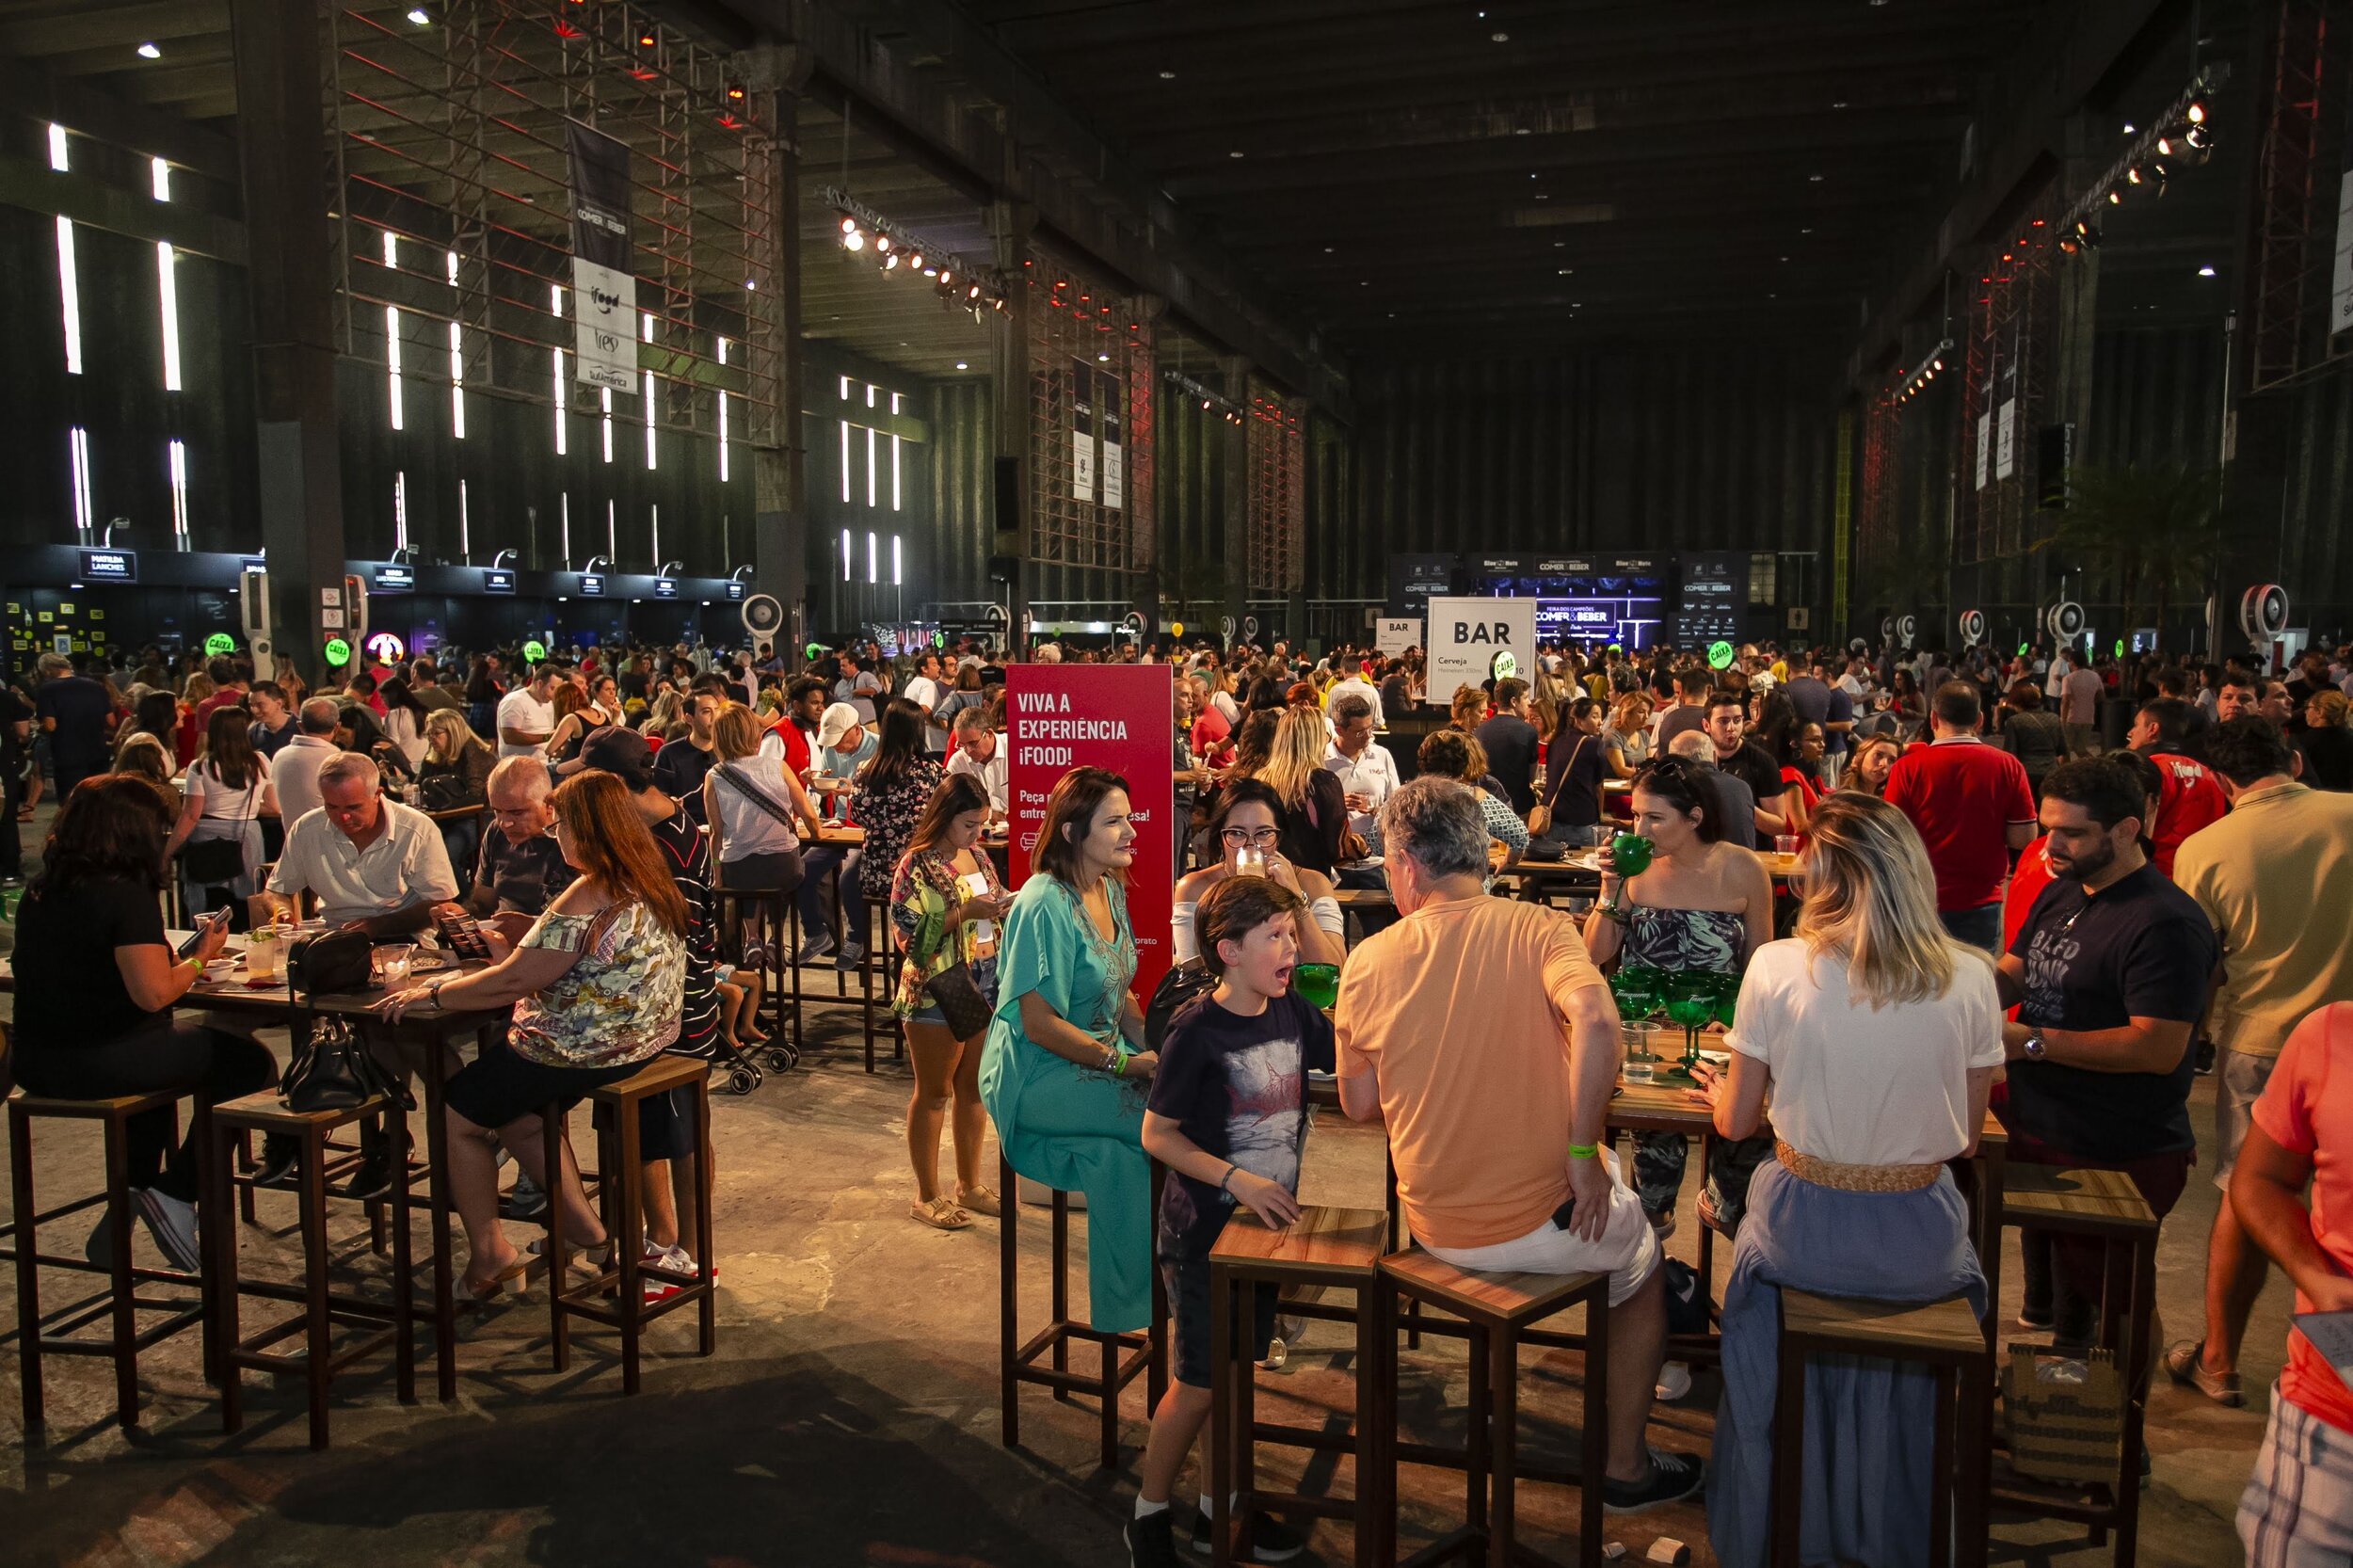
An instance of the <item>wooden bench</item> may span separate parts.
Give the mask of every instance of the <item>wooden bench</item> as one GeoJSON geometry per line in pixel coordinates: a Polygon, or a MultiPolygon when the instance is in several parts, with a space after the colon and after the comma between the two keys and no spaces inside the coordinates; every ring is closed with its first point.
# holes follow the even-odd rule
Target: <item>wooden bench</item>
{"type": "Polygon", "coordinates": [[[1385,1490],[1394,1472],[1384,1461],[1383,1444],[1396,1423],[1380,1400],[1386,1385],[1375,1372],[1385,1339],[1378,1262],[1388,1249],[1389,1217],[1378,1210],[1303,1206],[1299,1222],[1281,1231],[1270,1230],[1249,1208],[1239,1208],[1229,1216],[1210,1256],[1211,1474],[1203,1502],[1211,1525],[1213,1568],[1231,1565],[1237,1523],[1245,1525],[1256,1512],[1275,1510],[1355,1521],[1357,1568],[1382,1563],[1393,1506],[1385,1490]],[[1353,1324],[1355,1331],[1356,1407],[1353,1432],[1344,1434],[1256,1421],[1254,1368],[1248,1335],[1257,1316],[1247,1305],[1257,1288],[1337,1288],[1353,1293],[1353,1305],[1338,1306],[1317,1301],[1287,1301],[1281,1309],[1291,1316],[1353,1324]],[[1349,1499],[1261,1492],[1256,1486],[1256,1446],[1260,1443],[1353,1455],[1356,1495],[1349,1499]],[[1236,1343],[1238,1322],[1246,1337],[1236,1343]]]}
{"type": "Polygon", "coordinates": [[[1993,1367],[1979,1318],[1960,1296],[1925,1304],[1823,1297],[1783,1288],[1773,1433],[1769,1528],[1773,1568],[1799,1568],[1807,1365],[1815,1354],[1854,1355],[1927,1365],[1936,1376],[1931,1469],[1932,1491],[1928,1560],[1932,1568],[1951,1568],[1955,1533],[1959,1533],[1964,1568],[1982,1568],[1986,1559],[1986,1508],[1993,1367]]]}
{"type": "MultiPolygon", "coordinates": [[[[1450,1560],[1547,1563],[1517,1540],[1516,1489],[1521,1479],[1574,1483],[1580,1488],[1579,1563],[1602,1561],[1604,1485],[1607,1466],[1607,1372],[1609,1350],[1609,1273],[1487,1273],[1460,1270],[1417,1249],[1392,1254],[1380,1262],[1384,1320],[1396,1322],[1395,1298],[1424,1304],[1465,1320],[1471,1356],[1468,1442],[1462,1451],[1386,1439],[1388,1467],[1386,1539],[1395,1539],[1395,1464],[1412,1463],[1464,1468],[1466,1477],[1465,1525],[1411,1558],[1416,1568],[1450,1560]],[[1579,1467],[1574,1472],[1522,1464],[1517,1449],[1519,1344],[1535,1324],[1577,1305],[1585,1306],[1583,1427],[1579,1467]]],[[[1384,1411],[1396,1410],[1396,1346],[1394,1334],[1385,1334],[1374,1374],[1382,1380],[1384,1411]]]]}

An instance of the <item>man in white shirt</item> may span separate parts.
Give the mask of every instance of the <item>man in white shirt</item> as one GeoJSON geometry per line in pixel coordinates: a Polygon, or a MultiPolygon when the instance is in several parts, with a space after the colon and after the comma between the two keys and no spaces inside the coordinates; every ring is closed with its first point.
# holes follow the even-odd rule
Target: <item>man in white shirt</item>
{"type": "Polygon", "coordinates": [[[341,753],[332,737],[338,723],[338,708],[333,700],[322,697],[307,700],[299,710],[297,733],[271,758],[269,777],[283,826],[290,833],[297,821],[322,805],[317,780],[321,769],[341,753]]]}
{"type": "Polygon", "coordinates": [[[545,662],[533,669],[528,682],[508,693],[499,703],[495,713],[501,757],[537,755],[556,728],[552,701],[560,673],[545,662]]]}
{"type": "Polygon", "coordinates": [[[360,754],[340,754],[327,761],[316,777],[322,806],[293,824],[265,892],[255,896],[257,923],[295,908],[296,895],[307,888],[319,898],[321,916],[329,927],[355,925],[372,936],[390,937],[419,930],[429,924],[432,906],[455,899],[459,889],[438,826],[421,811],[381,798],[376,762],[360,754]]]}
{"type": "Polygon", "coordinates": [[[1337,733],[1338,726],[1337,712],[1338,705],[1344,697],[1352,696],[1363,698],[1369,706],[1371,729],[1385,728],[1384,711],[1378,689],[1362,675],[1360,666],[1352,664],[1345,678],[1335,682],[1327,692],[1325,707],[1327,721],[1337,733]]]}
{"type": "Polygon", "coordinates": [[[924,652],[917,661],[916,673],[909,678],[901,694],[904,698],[922,708],[928,716],[925,732],[925,751],[937,758],[945,753],[949,740],[949,727],[936,717],[936,711],[946,696],[946,689],[940,679],[940,660],[936,652],[924,652]]]}
{"type": "Polygon", "coordinates": [[[1380,854],[1377,817],[1382,806],[1400,785],[1394,760],[1386,749],[1373,741],[1374,709],[1360,693],[1343,694],[1336,687],[1328,710],[1335,732],[1323,766],[1340,778],[1352,828],[1366,840],[1375,857],[1380,854]]]}
{"type": "Polygon", "coordinates": [[[970,774],[981,778],[989,795],[991,824],[1008,818],[1007,760],[996,732],[990,728],[981,708],[965,708],[956,714],[954,728],[957,749],[945,765],[947,775],[970,774]]]}

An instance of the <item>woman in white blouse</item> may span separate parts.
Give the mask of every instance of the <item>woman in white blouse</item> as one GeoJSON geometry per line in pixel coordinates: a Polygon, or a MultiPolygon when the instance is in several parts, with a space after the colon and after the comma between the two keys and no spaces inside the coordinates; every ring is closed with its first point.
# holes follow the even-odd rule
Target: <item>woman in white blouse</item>
{"type": "MultiPolygon", "coordinates": [[[[1721,1314],[1724,1391],[1716,1431],[1709,1500],[1711,1542],[1726,1568],[1767,1562],[1781,1288],[1858,1299],[1925,1303],[1963,1295],[1980,1318],[1987,1308],[1985,1280],[1968,1235],[1967,1210],[1945,1162],[1975,1153],[2002,1046],[2002,1013],[1990,963],[1946,936],[1936,915],[1933,872],[1917,832],[1897,809],[1872,796],[1839,792],[1818,807],[1801,870],[1805,895],[1793,938],[1767,943],[1752,956],[1737,1000],[1729,1075],[1701,1074],[1719,1135],[1739,1139],[1758,1130],[1769,1093],[1776,1158],[1754,1175],[1721,1314]]],[[[1803,1453],[1780,1456],[1803,1473],[1801,1560],[1854,1560],[1890,1568],[1928,1561],[1932,1475],[1933,1386],[1918,1367],[1837,1357],[1808,1368],[1803,1453]]]]}
{"type": "Polygon", "coordinates": [[[198,880],[186,860],[181,864],[184,899],[189,915],[207,909],[207,888],[227,888],[234,899],[228,907],[242,908],[254,890],[253,872],[264,860],[260,816],[277,814],[278,808],[266,763],[250,744],[251,716],[241,706],[230,705],[216,709],[208,718],[204,751],[189,764],[182,779],[183,806],[168,844],[168,854],[177,857],[184,846],[226,840],[237,844],[242,870],[232,878],[198,880]]]}

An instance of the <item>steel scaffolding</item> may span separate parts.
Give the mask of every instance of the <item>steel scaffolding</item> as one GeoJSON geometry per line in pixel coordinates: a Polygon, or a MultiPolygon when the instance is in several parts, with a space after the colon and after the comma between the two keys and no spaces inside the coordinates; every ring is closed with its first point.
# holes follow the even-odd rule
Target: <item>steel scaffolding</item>
{"type": "Polygon", "coordinates": [[[2017,555],[2041,539],[2043,526],[2038,520],[2037,440],[2050,405],[2054,362],[2058,349],[2060,288],[2052,272],[2062,194],[2055,181],[2029,203],[2015,238],[1990,252],[1970,291],[1953,479],[1953,558],[1961,565],[2017,555]],[[1985,483],[1977,478],[1981,447],[1985,483]]]}
{"type": "Polygon", "coordinates": [[[1031,391],[1032,554],[1043,564],[1142,572],[1150,565],[1153,533],[1153,353],[1151,336],[1139,304],[1047,253],[1032,251],[1021,269],[1030,296],[1028,349],[1031,391]]]}

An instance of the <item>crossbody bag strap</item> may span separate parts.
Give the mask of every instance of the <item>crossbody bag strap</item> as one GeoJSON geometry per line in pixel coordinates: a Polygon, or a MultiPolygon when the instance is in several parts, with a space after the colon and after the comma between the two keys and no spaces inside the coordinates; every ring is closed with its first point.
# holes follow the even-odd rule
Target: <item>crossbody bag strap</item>
{"type": "Polygon", "coordinates": [[[790,830],[797,825],[789,812],[738,769],[732,761],[722,765],[717,771],[722,779],[732,786],[742,794],[773,819],[790,830]]]}

